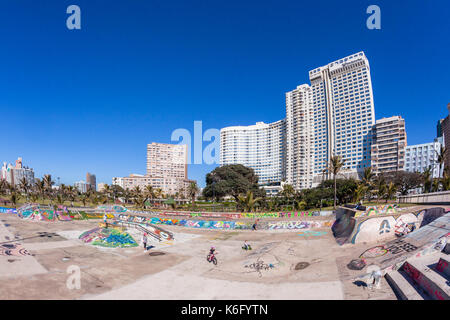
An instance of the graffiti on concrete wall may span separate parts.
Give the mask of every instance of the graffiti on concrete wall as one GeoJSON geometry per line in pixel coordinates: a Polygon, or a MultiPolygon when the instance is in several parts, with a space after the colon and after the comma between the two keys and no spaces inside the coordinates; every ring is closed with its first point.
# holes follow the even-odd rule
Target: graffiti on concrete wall
{"type": "Polygon", "coordinates": [[[403,266],[403,270],[413,279],[413,281],[417,283],[423,288],[433,297],[438,300],[446,300],[448,299],[448,295],[437,286],[433,286],[431,281],[426,278],[422,273],[409,263],[406,261],[403,266]]]}
{"type": "Polygon", "coordinates": [[[17,209],[11,208],[0,207],[0,213],[15,214],[17,214],[17,209]]]}
{"type": "Polygon", "coordinates": [[[106,247],[134,247],[138,246],[137,242],[127,233],[113,228],[95,228],[80,235],[79,238],[86,243],[106,247]]]}
{"type": "Polygon", "coordinates": [[[366,207],[366,210],[364,211],[359,212],[359,211],[355,213],[355,218],[362,217],[367,217],[379,215],[393,214],[397,213],[397,209],[395,208],[393,204],[386,204],[388,205],[380,206],[372,206],[366,207]]]}
{"type": "Polygon", "coordinates": [[[327,234],[327,232],[321,231],[313,231],[305,230],[307,231],[302,231],[297,234],[300,236],[322,236],[327,234]]]}
{"type": "Polygon", "coordinates": [[[0,245],[0,256],[23,256],[30,255],[30,253],[24,248],[19,244],[4,244],[0,245]]]}
{"type": "Polygon", "coordinates": [[[419,226],[419,217],[411,213],[407,214],[404,214],[396,218],[392,216],[368,218],[357,223],[351,242],[353,243],[368,242],[381,240],[395,234],[399,236],[402,235],[400,231],[413,230],[419,226]]]}
{"type": "Polygon", "coordinates": [[[382,245],[378,246],[376,246],[365,251],[361,254],[359,258],[362,259],[374,258],[382,256],[388,253],[388,250],[382,245]]]}

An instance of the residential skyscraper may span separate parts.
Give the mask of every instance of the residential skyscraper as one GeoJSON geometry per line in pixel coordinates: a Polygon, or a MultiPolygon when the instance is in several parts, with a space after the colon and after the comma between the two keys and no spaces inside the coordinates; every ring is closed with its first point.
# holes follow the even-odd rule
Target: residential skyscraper
{"type": "Polygon", "coordinates": [[[34,185],[35,182],[33,169],[22,165],[22,158],[20,157],[15,161],[15,165],[4,163],[0,171],[0,179],[6,180],[9,183],[14,186],[18,186],[24,177],[29,185],[34,185]]]}
{"type": "Polygon", "coordinates": [[[187,160],[188,152],[187,145],[180,145],[156,143],[147,144],[147,175],[136,174],[132,174],[128,177],[113,177],[112,182],[113,185],[118,185],[125,189],[131,189],[138,186],[142,189],[147,186],[151,186],[154,188],[160,188],[166,194],[174,196],[177,193],[186,195],[189,185],[195,181],[187,179],[187,160]]]}
{"type": "Polygon", "coordinates": [[[296,89],[286,93],[286,182],[291,185],[296,189],[300,189],[311,188],[313,183],[314,167],[314,109],[312,103],[312,91],[310,85],[304,84],[297,87],[296,89]]]}
{"type": "Polygon", "coordinates": [[[235,126],[222,128],[220,132],[220,165],[240,164],[254,169],[255,173],[259,178],[259,184],[265,184],[273,182],[281,182],[285,176],[285,145],[286,123],[284,119],[275,122],[267,124],[263,122],[258,122],[254,125],[246,126],[235,126]]]}
{"type": "Polygon", "coordinates": [[[152,176],[156,176],[170,178],[174,178],[187,179],[187,162],[188,152],[187,145],[181,145],[157,143],[152,143],[147,145],[147,175],[152,176]]]}
{"type": "Polygon", "coordinates": [[[332,155],[341,155],[345,160],[344,171],[347,175],[356,177],[358,172],[362,172],[364,168],[371,165],[372,128],[375,122],[375,113],[369,62],[364,53],[359,52],[310,71],[309,76],[311,82],[312,96],[312,103],[314,111],[314,166],[315,182],[318,182],[320,177],[324,172],[332,155]]]}
{"type": "Polygon", "coordinates": [[[88,187],[91,191],[92,190],[96,191],[96,176],[94,174],[90,174],[89,171],[86,175],[86,179],[87,189],[88,187]]]}
{"type": "Polygon", "coordinates": [[[373,130],[372,159],[372,167],[375,174],[400,170],[404,170],[405,166],[405,149],[407,144],[407,140],[405,128],[405,120],[400,116],[392,116],[394,117],[384,118],[377,120],[373,130]]]}

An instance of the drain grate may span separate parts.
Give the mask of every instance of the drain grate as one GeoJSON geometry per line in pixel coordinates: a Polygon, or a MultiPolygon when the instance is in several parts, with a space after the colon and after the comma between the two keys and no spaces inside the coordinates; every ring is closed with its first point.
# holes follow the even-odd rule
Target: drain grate
{"type": "Polygon", "coordinates": [[[307,262],[300,262],[296,264],[295,269],[296,270],[301,270],[307,268],[310,264],[307,262]]]}

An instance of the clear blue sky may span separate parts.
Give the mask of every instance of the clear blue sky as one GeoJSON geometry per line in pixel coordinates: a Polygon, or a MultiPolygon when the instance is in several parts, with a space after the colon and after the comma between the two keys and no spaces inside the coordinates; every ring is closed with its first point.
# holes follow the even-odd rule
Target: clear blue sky
{"type": "MultiPolygon", "coordinates": [[[[450,100],[450,4],[449,0],[329,1],[272,1],[126,0],[102,1],[94,0],[48,1],[0,0],[0,100],[1,124],[0,161],[12,162],[19,156],[24,157],[24,164],[33,167],[38,178],[47,172],[67,184],[84,179],[87,171],[97,174],[97,182],[111,183],[111,177],[146,172],[146,143],[155,142],[170,143],[171,132],[179,127],[193,130],[193,121],[202,120],[204,129],[236,125],[249,125],[259,121],[272,122],[285,117],[284,93],[303,83],[309,83],[307,71],[363,49],[370,61],[374,95],[376,118],[401,114],[406,120],[408,144],[431,142],[435,137],[437,120],[447,115],[446,105],[450,100]],[[67,30],[66,25],[66,9],[71,3],[81,7],[81,30],[67,30]],[[381,30],[367,30],[366,25],[366,9],[372,3],[381,7],[381,30]]],[[[189,176],[204,186],[204,175],[216,166],[210,165],[189,165],[189,176]]]]}

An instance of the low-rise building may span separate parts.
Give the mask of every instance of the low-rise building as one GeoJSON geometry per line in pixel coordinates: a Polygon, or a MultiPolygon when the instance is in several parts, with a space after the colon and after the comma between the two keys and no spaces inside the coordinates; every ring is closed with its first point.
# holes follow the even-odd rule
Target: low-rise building
{"type": "Polygon", "coordinates": [[[436,141],[428,143],[414,145],[410,145],[406,147],[405,167],[405,171],[414,172],[419,172],[421,173],[429,167],[432,171],[432,177],[435,178],[439,177],[439,165],[437,161],[441,146],[441,144],[436,138],[436,141]]]}

